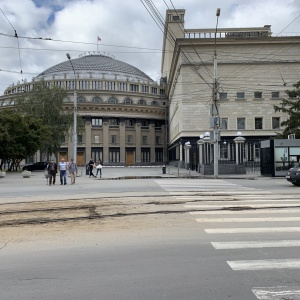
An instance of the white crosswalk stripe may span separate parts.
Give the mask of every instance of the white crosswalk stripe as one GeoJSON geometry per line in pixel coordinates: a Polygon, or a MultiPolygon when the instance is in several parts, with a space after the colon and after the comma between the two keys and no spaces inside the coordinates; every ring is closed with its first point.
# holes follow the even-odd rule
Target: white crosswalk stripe
{"type": "MultiPolygon", "coordinates": [[[[241,187],[221,180],[208,180],[202,183],[200,179],[197,185],[186,182],[187,186],[182,190],[182,186],[176,187],[176,182],[169,184],[161,181],[161,187],[170,192],[192,190],[198,193],[193,195],[179,195],[173,194],[177,201],[185,202],[184,207],[204,229],[206,233],[216,238],[210,242],[215,251],[244,251],[247,256],[247,260],[228,260],[227,263],[233,271],[262,272],[260,271],[271,272],[275,270],[300,270],[300,259],[286,257],[286,251],[279,252],[282,256],[270,257],[263,256],[259,260],[255,251],[255,258],[249,260],[249,250],[267,248],[280,249],[295,248],[300,247],[299,233],[300,229],[300,200],[291,195],[274,195],[270,192],[241,187]],[[243,234],[243,239],[236,239],[237,234],[243,234]],[[284,239],[283,233],[289,233],[288,239],[284,239]],[[218,224],[222,226],[214,226],[218,224]]],[[[253,287],[252,291],[257,299],[264,300],[300,299],[300,287],[273,286],[275,287],[253,287]]],[[[269,251],[261,253],[274,253],[269,251]]]]}
{"type": "Polygon", "coordinates": [[[260,287],[252,289],[252,291],[257,298],[257,299],[262,300],[268,300],[270,299],[275,300],[292,299],[297,300],[295,299],[300,299],[300,288],[299,286],[295,287],[279,286],[281,287],[260,287]]]}

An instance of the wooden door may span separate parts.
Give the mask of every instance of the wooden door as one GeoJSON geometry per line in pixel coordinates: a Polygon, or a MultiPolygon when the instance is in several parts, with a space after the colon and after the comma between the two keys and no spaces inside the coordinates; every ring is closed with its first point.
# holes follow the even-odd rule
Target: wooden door
{"type": "Polygon", "coordinates": [[[134,151],[130,150],[127,150],[126,153],[126,164],[129,165],[133,165],[134,163],[134,151]]]}
{"type": "Polygon", "coordinates": [[[78,152],[77,155],[77,160],[76,162],[78,166],[84,166],[85,162],[84,164],[84,152],[78,152]]]}
{"type": "Polygon", "coordinates": [[[63,157],[66,163],[68,161],[67,158],[67,152],[60,152],[59,155],[59,160],[60,162],[63,157]]]}

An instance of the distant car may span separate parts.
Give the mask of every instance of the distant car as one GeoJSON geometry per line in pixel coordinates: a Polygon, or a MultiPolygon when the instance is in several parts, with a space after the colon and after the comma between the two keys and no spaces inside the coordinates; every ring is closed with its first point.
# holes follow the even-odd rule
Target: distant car
{"type": "Polygon", "coordinates": [[[294,168],[290,168],[286,175],[286,177],[287,181],[288,181],[297,186],[300,186],[300,167],[292,167],[294,168]]]}
{"type": "Polygon", "coordinates": [[[31,171],[37,171],[39,170],[44,171],[46,168],[48,164],[47,162],[36,162],[36,163],[25,165],[23,168],[23,172],[24,170],[31,171]]]}

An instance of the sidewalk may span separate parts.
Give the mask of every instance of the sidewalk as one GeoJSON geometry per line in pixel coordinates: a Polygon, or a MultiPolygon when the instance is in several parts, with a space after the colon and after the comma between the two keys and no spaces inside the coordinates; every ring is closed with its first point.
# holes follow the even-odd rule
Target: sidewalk
{"type": "MultiPolygon", "coordinates": [[[[202,175],[196,171],[179,168],[172,166],[167,165],[165,170],[165,174],[163,174],[163,166],[145,166],[137,167],[139,166],[127,167],[118,167],[104,166],[102,169],[102,175],[101,179],[99,178],[99,174],[97,179],[101,180],[132,179],[161,178],[208,178],[213,179],[215,175],[202,175]]],[[[248,179],[267,178],[265,177],[261,177],[260,174],[252,173],[254,174],[219,174],[218,177],[220,179],[248,179]]],[[[0,178],[0,182],[5,181],[8,177],[21,178],[23,179],[21,171],[19,172],[6,172],[6,178],[0,178]]],[[[82,179],[89,178],[89,175],[86,175],[86,167],[78,167],[78,177],[81,177],[82,179]]],[[[40,171],[35,171],[31,173],[29,180],[39,177],[47,178],[44,177],[44,172],[40,171]]],[[[93,172],[96,176],[96,169],[94,168],[93,172]]]]}
{"type": "MultiPolygon", "coordinates": [[[[163,166],[144,166],[140,167],[136,166],[130,167],[103,167],[102,172],[102,180],[115,179],[124,179],[147,178],[214,178],[214,175],[202,175],[196,171],[179,168],[172,166],[167,165],[165,174],[163,174],[163,166]]],[[[260,174],[229,174],[227,175],[219,175],[218,178],[223,179],[228,178],[235,179],[254,179],[260,177],[260,174]]],[[[89,177],[86,175],[86,169],[83,167],[79,167],[78,175],[84,177],[84,176],[89,177]]],[[[94,174],[96,174],[96,170],[94,168],[94,174]]]]}

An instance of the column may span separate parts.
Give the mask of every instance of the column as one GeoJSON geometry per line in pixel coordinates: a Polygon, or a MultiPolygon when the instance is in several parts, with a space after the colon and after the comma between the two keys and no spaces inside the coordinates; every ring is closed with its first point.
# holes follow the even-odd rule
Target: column
{"type": "Polygon", "coordinates": [[[245,138],[241,136],[241,132],[238,132],[238,137],[235,138],[234,141],[236,145],[236,164],[239,165],[244,164],[243,146],[245,142],[245,138]]]}
{"type": "Polygon", "coordinates": [[[135,125],[135,133],[136,147],[136,151],[135,155],[136,163],[141,163],[141,124],[138,120],[137,123],[135,125]]]}
{"type": "Polygon", "coordinates": [[[121,120],[119,128],[119,133],[120,141],[119,139],[120,153],[120,165],[125,164],[125,140],[126,136],[125,127],[125,120],[121,120]]]}

